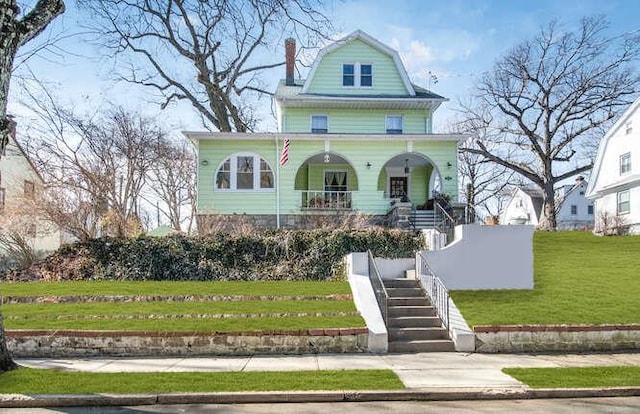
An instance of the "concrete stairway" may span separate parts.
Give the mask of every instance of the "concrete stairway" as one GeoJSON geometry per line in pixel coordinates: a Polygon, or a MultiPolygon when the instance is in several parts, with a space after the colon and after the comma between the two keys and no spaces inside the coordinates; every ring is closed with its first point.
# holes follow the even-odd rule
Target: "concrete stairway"
{"type": "Polygon", "coordinates": [[[414,279],[387,279],[382,281],[389,296],[388,303],[388,317],[387,323],[389,343],[388,352],[433,352],[454,351],[454,343],[449,339],[447,330],[441,326],[441,322],[425,293],[420,286],[418,281],[414,279]]]}
{"type": "Polygon", "coordinates": [[[413,210],[409,218],[411,224],[415,230],[419,230],[426,229],[435,228],[436,222],[435,214],[433,210],[413,210]]]}

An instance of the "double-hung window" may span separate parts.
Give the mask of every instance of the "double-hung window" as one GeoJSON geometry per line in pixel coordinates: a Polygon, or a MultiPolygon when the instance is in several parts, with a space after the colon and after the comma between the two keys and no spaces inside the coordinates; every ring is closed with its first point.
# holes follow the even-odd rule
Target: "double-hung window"
{"type": "Polygon", "coordinates": [[[24,196],[28,198],[34,198],[35,194],[35,185],[33,181],[25,180],[24,183],[24,196]]]}
{"type": "Polygon", "coordinates": [[[353,64],[343,64],[343,74],[342,85],[351,87],[355,86],[355,65],[353,64]]]}
{"type": "Polygon", "coordinates": [[[0,188],[0,210],[3,210],[5,206],[5,190],[4,188],[0,188]]]}
{"type": "Polygon", "coordinates": [[[216,173],[216,180],[215,187],[219,190],[252,190],[256,191],[274,189],[274,178],[273,171],[268,162],[256,154],[249,153],[233,154],[222,163],[216,173]]]}
{"type": "Polygon", "coordinates": [[[344,63],[342,66],[342,87],[355,87],[357,88],[362,87],[368,88],[373,86],[373,64],[351,63],[344,63]]]}
{"type": "Polygon", "coordinates": [[[398,115],[388,115],[385,122],[386,124],[386,134],[403,134],[403,120],[402,116],[398,115]]]}
{"type": "Polygon", "coordinates": [[[311,133],[328,133],[328,117],[325,115],[311,115],[311,133]]]}
{"type": "Polygon", "coordinates": [[[360,67],[360,86],[363,87],[371,87],[373,84],[373,80],[372,65],[368,64],[361,64],[360,67]]]}
{"type": "Polygon", "coordinates": [[[628,214],[630,211],[630,194],[629,190],[625,190],[617,193],[617,214],[628,214]]]}
{"type": "Polygon", "coordinates": [[[571,205],[571,215],[577,215],[577,207],[578,209],[577,205],[571,205]]]}
{"type": "Polygon", "coordinates": [[[631,155],[628,151],[628,153],[622,154],[620,157],[620,175],[627,173],[631,171],[631,155]]]}

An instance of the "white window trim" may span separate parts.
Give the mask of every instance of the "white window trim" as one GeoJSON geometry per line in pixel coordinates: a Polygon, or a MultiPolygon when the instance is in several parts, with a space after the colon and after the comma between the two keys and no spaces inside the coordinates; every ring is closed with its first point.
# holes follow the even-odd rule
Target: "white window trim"
{"type": "Polygon", "coordinates": [[[626,152],[628,153],[621,154],[619,158],[619,171],[620,175],[629,174],[631,171],[631,152],[626,152]],[[628,170],[624,171],[623,170],[623,165],[627,165],[629,166],[628,170]],[[623,158],[629,159],[628,160],[628,162],[623,164],[623,158]]]}
{"type": "Polygon", "coordinates": [[[394,117],[392,118],[397,118],[399,117],[401,121],[401,131],[399,135],[400,135],[404,134],[405,130],[404,125],[404,116],[402,115],[391,115],[387,114],[389,115],[385,115],[385,121],[384,130],[386,135],[388,130],[387,125],[388,119],[394,117]]]}
{"type": "Polygon", "coordinates": [[[365,62],[342,62],[341,66],[340,81],[342,88],[349,89],[357,88],[368,89],[372,89],[375,85],[375,67],[373,63],[365,62]],[[371,86],[361,86],[361,65],[371,65],[371,86]],[[354,65],[354,86],[344,85],[344,65],[354,65]]]}
{"type": "Polygon", "coordinates": [[[315,133],[313,131],[313,118],[316,117],[325,117],[326,119],[327,131],[326,133],[330,132],[329,131],[329,118],[328,114],[311,114],[309,118],[310,126],[309,130],[311,133],[315,133]]]}
{"type": "Polygon", "coordinates": [[[617,215],[624,215],[629,214],[631,210],[631,206],[630,191],[628,190],[624,190],[616,193],[616,211],[617,215]],[[627,199],[629,199],[625,202],[628,204],[628,209],[625,211],[621,211],[620,208],[620,195],[626,193],[627,195],[627,199]]]}
{"type": "Polygon", "coordinates": [[[266,193],[275,192],[275,172],[268,160],[257,153],[249,152],[237,152],[239,153],[234,153],[225,158],[217,167],[213,175],[213,182],[214,192],[230,192],[247,193],[264,192],[266,193]],[[253,189],[237,189],[237,157],[252,156],[253,158],[253,189]],[[261,188],[260,183],[260,178],[261,172],[260,163],[261,159],[265,161],[269,167],[273,176],[274,184],[272,188],[261,188]],[[218,188],[217,183],[217,177],[220,170],[224,164],[230,158],[230,179],[229,188],[218,188]]]}

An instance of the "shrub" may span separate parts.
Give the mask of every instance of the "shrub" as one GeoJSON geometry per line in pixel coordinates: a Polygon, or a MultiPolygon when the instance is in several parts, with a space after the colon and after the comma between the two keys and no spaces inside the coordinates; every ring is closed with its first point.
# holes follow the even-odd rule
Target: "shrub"
{"type": "MultiPolygon", "coordinates": [[[[27,270],[31,278],[53,280],[105,279],[114,280],[325,280],[343,277],[342,259],[347,253],[371,250],[375,256],[391,258],[413,257],[415,251],[425,247],[421,237],[412,233],[395,230],[374,229],[370,230],[281,230],[250,234],[238,234],[218,233],[205,237],[192,237],[176,234],[160,238],[142,236],[132,239],[104,238],[63,246],[45,261],[27,270]]],[[[13,274],[11,279],[24,280],[26,276],[13,274]]]]}

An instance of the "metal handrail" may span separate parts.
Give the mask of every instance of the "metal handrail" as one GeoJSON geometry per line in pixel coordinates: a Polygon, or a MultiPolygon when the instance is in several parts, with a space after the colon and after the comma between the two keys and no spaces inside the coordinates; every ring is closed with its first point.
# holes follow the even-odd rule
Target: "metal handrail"
{"type": "Polygon", "coordinates": [[[436,228],[447,235],[447,244],[451,242],[453,238],[453,232],[455,224],[455,220],[451,216],[442,206],[438,201],[434,205],[434,210],[438,224],[437,222],[436,228]],[[440,216],[442,217],[440,220],[440,216]]]}
{"type": "Polygon", "coordinates": [[[368,254],[369,276],[378,304],[380,308],[385,325],[387,325],[388,305],[388,297],[389,297],[383,282],[372,252],[369,249],[368,254]]]}
{"type": "Polygon", "coordinates": [[[431,303],[446,329],[449,330],[450,322],[450,296],[447,289],[440,278],[434,273],[427,260],[421,252],[416,255],[416,266],[419,272],[418,278],[423,288],[429,295],[431,303]]]}

